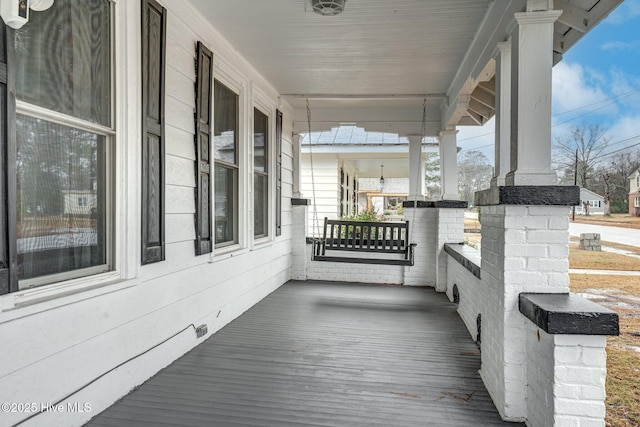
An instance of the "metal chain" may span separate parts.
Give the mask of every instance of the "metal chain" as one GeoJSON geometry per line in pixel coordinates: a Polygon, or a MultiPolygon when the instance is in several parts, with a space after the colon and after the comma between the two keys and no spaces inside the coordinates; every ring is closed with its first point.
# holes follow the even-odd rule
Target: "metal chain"
{"type": "Polygon", "coordinates": [[[312,196],[313,204],[312,225],[313,223],[312,232],[312,237],[315,238],[319,236],[319,223],[318,219],[316,198],[315,187],[314,168],[313,161],[313,155],[311,135],[311,131],[312,127],[311,122],[311,111],[309,101],[307,97],[306,102],[306,107],[308,127],[309,148],[309,152],[311,175],[312,196]]]}
{"type": "MultiPolygon", "coordinates": [[[[417,172],[416,177],[416,183],[414,197],[414,208],[412,213],[411,230],[411,235],[409,240],[410,244],[414,242],[415,223],[416,214],[418,206],[418,198],[419,194],[421,174],[417,172]]],[[[422,160],[422,144],[425,137],[426,129],[426,108],[427,98],[425,97],[423,101],[423,107],[422,122],[421,131],[420,148],[420,152],[418,160],[418,172],[421,170],[420,163],[422,160]]]]}

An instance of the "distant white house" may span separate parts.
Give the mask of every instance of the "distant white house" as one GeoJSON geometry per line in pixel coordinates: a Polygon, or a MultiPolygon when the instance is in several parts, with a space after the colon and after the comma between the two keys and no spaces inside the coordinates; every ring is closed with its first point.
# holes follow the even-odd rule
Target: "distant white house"
{"type": "Polygon", "coordinates": [[[629,215],[634,216],[640,216],[640,169],[635,171],[629,178],[630,183],[629,202],[628,206],[629,208],[629,215]]]}
{"type": "MultiPolygon", "coordinates": [[[[362,128],[351,125],[343,125],[324,132],[313,132],[310,139],[306,134],[301,140],[301,195],[316,203],[315,209],[320,223],[325,216],[333,219],[358,213],[367,208],[375,207],[380,215],[387,211],[391,215],[398,215],[395,207],[409,196],[409,139],[394,133],[368,132],[362,128]],[[384,185],[380,184],[380,178],[384,178],[384,185]]],[[[427,155],[439,153],[438,143],[431,139],[425,139],[422,144],[422,162],[426,161],[427,155]]],[[[313,234],[313,217],[309,217],[309,233],[313,234]]],[[[424,197],[424,189],[420,195],[424,197]]]]}
{"type": "Polygon", "coordinates": [[[580,188],[580,205],[576,206],[575,213],[581,215],[604,215],[604,197],[596,193],[585,188],[580,188]]]}
{"type": "Polygon", "coordinates": [[[64,193],[64,215],[90,215],[92,209],[95,209],[97,205],[97,194],[95,191],[85,190],[69,190],[64,193]]]}

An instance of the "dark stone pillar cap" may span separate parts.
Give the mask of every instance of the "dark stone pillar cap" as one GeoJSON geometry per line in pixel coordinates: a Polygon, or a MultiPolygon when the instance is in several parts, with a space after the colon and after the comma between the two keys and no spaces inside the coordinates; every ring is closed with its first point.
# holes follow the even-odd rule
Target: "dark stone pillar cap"
{"type": "Polygon", "coordinates": [[[597,335],[619,335],[619,321],[618,314],[611,310],[578,295],[566,293],[555,294],[521,293],[519,297],[519,309],[522,314],[547,333],[552,334],[597,335]]]}

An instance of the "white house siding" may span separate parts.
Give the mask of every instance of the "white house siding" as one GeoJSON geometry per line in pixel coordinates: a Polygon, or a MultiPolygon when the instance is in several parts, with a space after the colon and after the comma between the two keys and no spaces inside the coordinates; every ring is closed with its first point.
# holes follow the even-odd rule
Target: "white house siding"
{"type": "MultiPolygon", "coordinates": [[[[254,94],[270,105],[270,125],[273,132],[277,94],[236,52],[183,1],[161,1],[168,11],[167,35],[166,131],[166,261],[140,266],[140,98],[140,2],[117,0],[115,4],[116,23],[117,111],[116,243],[116,272],[19,292],[0,297],[0,401],[45,404],[55,402],[70,394],[62,403],[89,403],[91,412],[47,412],[36,417],[23,425],[80,425],[203,340],[197,338],[193,327],[207,323],[209,336],[238,316],[289,279],[291,266],[291,222],[292,164],[291,113],[284,105],[283,145],[282,236],[252,243],[248,232],[243,235],[243,249],[212,256],[194,256],[194,109],[194,58],[196,41],[201,40],[215,53],[215,76],[223,73],[241,83],[241,139],[245,151],[251,140],[247,124],[254,94]]],[[[28,417],[29,413],[3,413],[0,417],[0,426],[12,425],[28,417]]],[[[251,222],[248,216],[239,224],[246,229],[251,222]]],[[[250,199],[245,187],[243,204],[250,199]]]]}
{"type": "MultiPolygon", "coordinates": [[[[315,226],[313,216],[314,208],[313,204],[316,204],[317,215],[320,229],[323,227],[323,221],[324,217],[333,218],[338,218],[339,214],[339,205],[340,201],[339,196],[340,185],[339,180],[339,166],[337,156],[333,154],[328,155],[318,154],[313,154],[313,168],[311,168],[311,162],[308,156],[303,156],[301,162],[301,197],[309,199],[312,202],[309,208],[308,227],[309,236],[313,235],[315,226]],[[313,186],[311,175],[313,171],[313,186]]],[[[316,233],[322,233],[319,229],[316,233]]]]}

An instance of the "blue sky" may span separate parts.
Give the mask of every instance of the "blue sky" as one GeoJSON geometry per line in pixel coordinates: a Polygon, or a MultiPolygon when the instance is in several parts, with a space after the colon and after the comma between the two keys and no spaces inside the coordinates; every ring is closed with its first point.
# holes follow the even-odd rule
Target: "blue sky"
{"type": "MultiPolygon", "coordinates": [[[[571,127],[583,123],[597,123],[608,129],[607,134],[610,140],[608,153],[635,144],[640,150],[640,0],[626,0],[610,15],[573,46],[553,69],[553,138],[566,134],[571,127]]],[[[493,162],[494,120],[481,127],[459,127],[458,144],[463,150],[479,149],[493,162]]]]}

